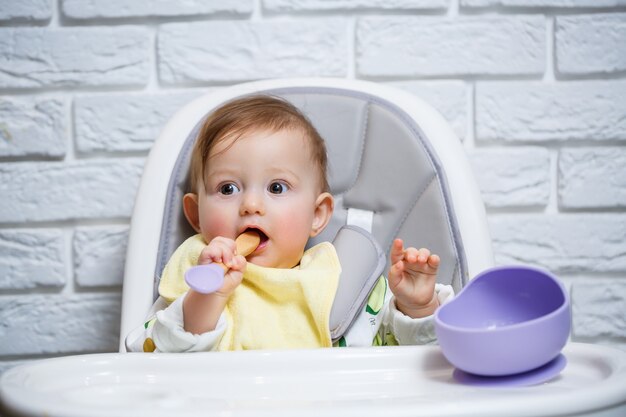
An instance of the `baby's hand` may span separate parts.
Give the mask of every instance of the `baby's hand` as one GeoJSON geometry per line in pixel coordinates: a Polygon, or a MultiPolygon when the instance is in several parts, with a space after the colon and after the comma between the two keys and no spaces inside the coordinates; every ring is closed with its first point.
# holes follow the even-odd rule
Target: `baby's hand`
{"type": "Polygon", "coordinates": [[[198,260],[198,265],[214,263],[221,263],[229,269],[225,273],[223,286],[213,294],[228,297],[242,281],[247,264],[247,262],[244,256],[236,254],[236,242],[232,239],[221,237],[215,237],[202,251],[198,260]]]}
{"type": "Polygon", "coordinates": [[[425,317],[433,314],[439,304],[435,293],[436,273],[441,259],[436,255],[431,255],[428,249],[418,249],[410,247],[405,250],[401,239],[395,239],[392,246],[390,255],[391,265],[388,277],[390,288],[395,296],[397,308],[405,314],[413,318],[425,317]]]}
{"type": "Polygon", "coordinates": [[[214,330],[227,302],[228,298],[241,282],[247,263],[245,257],[236,254],[236,246],[234,240],[221,237],[216,237],[204,247],[198,259],[198,265],[214,263],[221,263],[229,268],[224,277],[224,283],[218,291],[207,294],[200,293],[190,289],[186,295],[183,304],[183,329],[194,334],[201,334],[214,330]]]}

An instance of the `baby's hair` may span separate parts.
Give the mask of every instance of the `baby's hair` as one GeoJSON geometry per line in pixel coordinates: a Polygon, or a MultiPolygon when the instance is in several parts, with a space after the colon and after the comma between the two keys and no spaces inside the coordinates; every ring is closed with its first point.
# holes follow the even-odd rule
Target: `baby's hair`
{"type": "Polygon", "coordinates": [[[271,132],[290,130],[302,133],[307,140],[312,158],[317,168],[322,192],[330,190],[327,178],[327,154],[324,141],[307,117],[303,114],[292,104],[281,98],[268,95],[252,95],[233,100],[214,110],[205,120],[196,140],[191,158],[190,169],[190,183],[192,192],[198,193],[198,181],[202,180],[206,187],[206,169],[210,153],[216,144],[227,138],[233,140],[231,144],[244,135],[255,130],[267,130],[271,132]]]}

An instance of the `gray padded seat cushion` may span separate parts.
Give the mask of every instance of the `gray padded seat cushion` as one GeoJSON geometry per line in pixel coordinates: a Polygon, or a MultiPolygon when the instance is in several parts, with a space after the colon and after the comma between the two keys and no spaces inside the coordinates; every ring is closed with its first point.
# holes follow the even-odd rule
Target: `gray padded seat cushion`
{"type": "MultiPolygon", "coordinates": [[[[438,138],[427,138],[411,118],[396,105],[367,94],[335,88],[297,87],[259,92],[282,97],[296,105],[312,122],[326,141],[329,159],[329,180],[336,202],[334,216],[325,231],[311,241],[310,245],[326,240],[333,241],[339,229],[346,224],[349,208],[373,212],[372,234],[386,255],[394,238],[401,237],[407,246],[426,247],[441,257],[438,282],[452,285],[457,293],[469,279],[462,244],[443,169],[428,143],[438,138]]],[[[194,233],[187,223],[182,212],[181,197],[188,189],[189,154],[202,121],[201,120],[188,137],[172,174],[161,234],[155,276],[159,276],[171,254],[184,239],[194,233]]],[[[346,321],[342,317],[332,317],[335,323],[346,321]]]]}

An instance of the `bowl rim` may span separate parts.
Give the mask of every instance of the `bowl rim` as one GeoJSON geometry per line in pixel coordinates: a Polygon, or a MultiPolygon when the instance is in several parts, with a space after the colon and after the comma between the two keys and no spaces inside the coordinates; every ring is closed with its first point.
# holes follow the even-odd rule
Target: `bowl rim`
{"type": "MultiPolygon", "coordinates": [[[[448,302],[442,305],[436,310],[434,315],[435,327],[440,327],[449,330],[466,333],[492,333],[513,330],[530,326],[542,321],[545,321],[555,316],[563,314],[564,310],[570,310],[570,296],[565,286],[556,276],[546,269],[529,265],[503,265],[485,269],[472,279],[468,283],[457,295],[448,302]],[[476,328],[472,328],[449,324],[440,318],[441,311],[456,300],[471,284],[494,272],[502,270],[509,270],[511,269],[522,269],[545,275],[553,281],[560,288],[564,298],[560,306],[550,312],[539,317],[521,322],[499,326],[494,329],[488,329],[484,327],[476,328]]],[[[570,317],[570,328],[571,326],[571,315],[570,317]]]]}

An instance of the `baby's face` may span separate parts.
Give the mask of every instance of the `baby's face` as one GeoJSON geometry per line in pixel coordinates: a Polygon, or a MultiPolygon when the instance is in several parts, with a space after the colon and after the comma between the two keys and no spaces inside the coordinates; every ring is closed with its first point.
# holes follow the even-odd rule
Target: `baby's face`
{"type": "Polygon", "coordinates": [[[261,131],[248,133],[234,142],[225,140],[216,144],[209,155],[207,175],[208,180],[205,191],[202,180],[198,198],[200,230],[207,242],[218,236],[234,238],[248,229],[255,229],[261,232],[261,244],[247,259],[256,265],[281,268],[290,268],[298,264],[309,236],[315,235],[319,214],[315,204],[321,194],[317,170],[310,156],[309,147],[302,133],[298,131],[285,130],[276,132],[261,131]]]}

